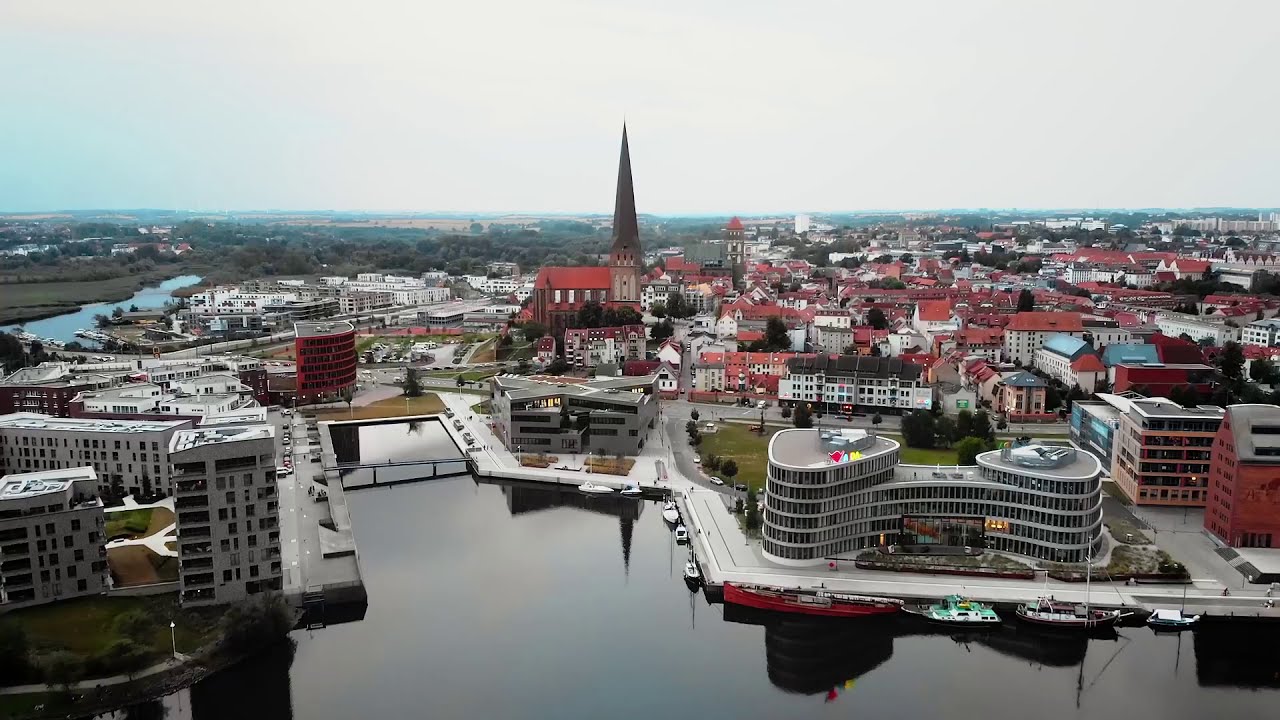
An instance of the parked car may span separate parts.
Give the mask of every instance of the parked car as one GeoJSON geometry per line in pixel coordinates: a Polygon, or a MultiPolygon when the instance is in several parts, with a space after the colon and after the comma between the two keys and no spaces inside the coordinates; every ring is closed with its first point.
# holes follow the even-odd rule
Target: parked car
{"type": "Polygon", "coordinates": [[[693,460],[694,463],[700,465],[702,461],[701,460],[700,456],[695,455],[694,459],[693,460]]]}
{"type": "Polygon", "coordinates": [[[292,474],[292,470],[290,467],[282,466],[281,467],[277,467],[276,471],[278,475],[282,475],[287,476],[292,474]]]}
{"type": "Polygon", "coordinates": [[[459,431],[463,430],[464,424],[458,419],[454,419],[453,424],[454,429],[459,431]]]}
{"type": "Polygon", "coordinates": [[[748,486],[743,483],[737,483],[733,485],[733,489],[744,492],[748,491],[748,486]]]}
{"type": "Polygon", "coordinates": [[[446,408],[444,412],[445,416],[448,418],[453,418],[455,413],[450,408],[446,408]]]}
{"type": "Polygon", "coordinates": [[[720,478],[712,476],[714,477],[710,477],[710,481],[713,485],[722,486],[726,483],[720,478]]]}

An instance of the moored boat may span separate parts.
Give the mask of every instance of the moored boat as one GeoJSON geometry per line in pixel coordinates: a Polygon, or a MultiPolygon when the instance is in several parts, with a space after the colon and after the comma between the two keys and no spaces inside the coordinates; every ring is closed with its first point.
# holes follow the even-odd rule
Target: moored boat
{"type": "Polygon", "coordinates": [[[993,609],[982,603],[970,600],[955,594],[943,598],[940,602],[921,609],[917,613],[930,622],[946,625],[982,626],[994,626],[1001,623],[1001,618],[993,609]]]}
{"type": "Polygon", "coordinates": [[[1021,620],[1041,626],[1058,628],[1066,630],[1083,630],[1112,627],[1121,617],[1121,610],[1103,610],[1077,604],[1060,602],[1051,597],[1041,597],[1036,602],[1019,605],[1015,614],[1021,620]]]}
{"type": "Polygon", "coordinates": [[[592,483],[589,481],[578,486],[578,490],[585,493],[596,494],[611,494],[614,492],[612,488],[610,488],[592,483]]]}
{"type": "Polygon", "coordinates": [[[683,524],[679,524],[675,529],[675,538],[678,544],[687,543],[689,538],[687,529],[683,524]]]}
{"type": "Polygon", "coordinates": [[[679,522],[680,518],[679,511],[674,501],[667,500],[664,506],[662,516],[665,521],[673,525],[679,522]]]}
{"type": "Polygon", "coordinates": [[[857,617],[894,614],[902,608],[902,601],[891,598],[864,596],[820,590],[785,589],[748,585],[740,585],[726,582],[723,586],[725,603],[773,611],[828,617],[857,617]]]}
{"type": "Polygon", "coordinates": [[[687,585],[694,589],[702,584],[702,578],[700,570],[696,562],[692,558],[686,562],[684,573],[684,579],[687,585]]]}
{"type": "Polygon", "coordinates": [[[1193,628],[1200,619],[1199,615],[1190,616],[1184,615],[1181,610],[1173,609],[1155,609],[1146,622],[1155,631],[1179,631],[1193,628]]]}
{"type": "Polygon", "coordinates": [[[620,494],[627,497],[639,498],[644,494],[638,484],[630,484],[622,490],[620,494]]]}

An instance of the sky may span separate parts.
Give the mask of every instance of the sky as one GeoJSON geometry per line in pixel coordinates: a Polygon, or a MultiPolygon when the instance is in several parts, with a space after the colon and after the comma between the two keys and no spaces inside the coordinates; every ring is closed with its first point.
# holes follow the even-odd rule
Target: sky
{"type": "Polygon", "coordinates": [[[131,208],[606,213],[612,209],[621,126],[628,125],[638,211],[657,214],[820,212],[884,209],[1280,206],[1280,2],[1223,0],[996,1],[744,0],[442,0],[145,2],[132,0],[13,0],[0,3],[0,211],[131,208]]]}

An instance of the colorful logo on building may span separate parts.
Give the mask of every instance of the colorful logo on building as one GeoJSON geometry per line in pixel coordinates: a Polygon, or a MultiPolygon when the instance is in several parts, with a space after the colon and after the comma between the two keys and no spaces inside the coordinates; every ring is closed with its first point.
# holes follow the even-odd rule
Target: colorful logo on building
{"type": "Polygon", "coordinates": [[[829,455],[833,463],[837,464],[857,460],[861,458],[862,454],[858,451],[851,452],[838,450],[830,453],[829,455]]]}

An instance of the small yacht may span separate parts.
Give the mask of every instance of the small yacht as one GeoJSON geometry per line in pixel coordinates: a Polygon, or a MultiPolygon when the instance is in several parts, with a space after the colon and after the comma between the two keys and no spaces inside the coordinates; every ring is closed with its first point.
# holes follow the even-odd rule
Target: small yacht
{"type": "Polygon", "coordinates": [[[578,486],[578,490],[585,493],[594,494],[610,494],[614,492],[613,489],[603,486],[597,485],[589,481],[578,486]]]}
{"type": "Polygon", "coordinates": [[[680,518],[679,511],[674,501],[669,500],[665,502],[662,516],[665,521],[674,525],[679,522],[680,518]]]}
{"type": "Polygon", "coordinates": [[[1146,622],[1155,631],[1179,631],[1192,628],[1198,623],[1200,615],[1186,616],[1180,609],[1155,609],[1146,622]]]}
{"type": "Polygon", "coordinates": [[[696,562],[692,558],[686,562],[684,573],[684,579],[687,585],[692,589],[696,588],[697,586],[701,585],[702,579],[700,570],[696,562]]]}
{"type": "Polygon", "coordinates": [[[628,497],[638,498],[642,496],[643,492],[638,484],[629,484],[621,491],[621,495],[628,497]]]}
{"type": "Polygon", "coordinates": [[[675,532],[676,540],[678,544],[682,544],[687,543],[689,538],[687,529],[682,523],[676,527],[675,532]]]}

